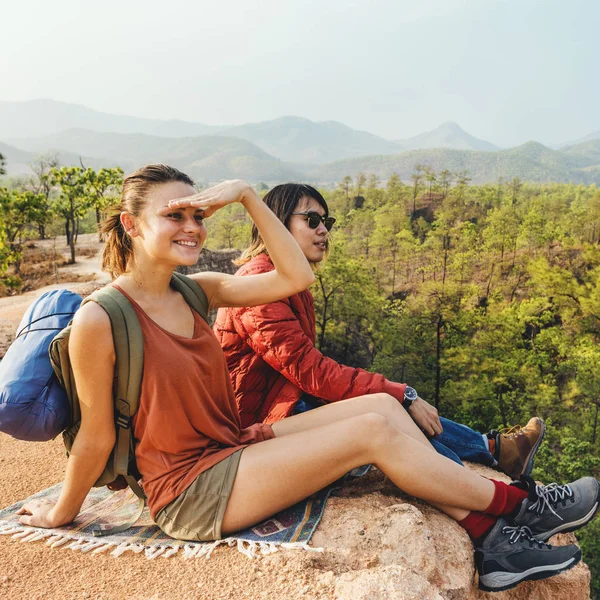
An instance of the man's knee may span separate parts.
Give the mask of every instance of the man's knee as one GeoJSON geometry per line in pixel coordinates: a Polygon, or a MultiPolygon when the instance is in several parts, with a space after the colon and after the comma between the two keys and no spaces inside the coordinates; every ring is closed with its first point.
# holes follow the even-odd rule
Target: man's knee
{"type": "Polygon", "coordinates": [[[389,394],[384,392],[381,392],[368,395],[369,401],[372,405],[382,409],[383,412],[396,409],[399,406],[401,406],[398,400],[389,394]]]}

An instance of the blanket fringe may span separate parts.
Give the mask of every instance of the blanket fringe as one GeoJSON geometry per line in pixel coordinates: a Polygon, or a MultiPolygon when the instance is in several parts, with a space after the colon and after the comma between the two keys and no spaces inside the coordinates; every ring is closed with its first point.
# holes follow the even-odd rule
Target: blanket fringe
{"type": "Polygon", "coordinates": [[[182,546],[175,546],[171,548],[169,548],[163,555],[162,553],[162,558],[167,558],[174,555],[178,553],[181,547],[182,546]]]}
{"type": "Polygon", "coordinates": [[[51,548],[57,548],[63,546],[69,542],[73,539],[69,537],[62,537],[50,545],[51,548]]]}
{"type": "Polygon", "coordinates": [[[22,530],[12,536],[13,539],[18,539],[23,540],[27,537],[31,535],[32,535],[32,531],[29,529],[22,529],[22,530]]]}
{"type": "Polygon", "coordinates": [[[19,532],[24,531],[24,527],[22,526],[16,526],[12,524],[8,524],[10,525],[6,525],[0,526],[0,535],[8,535],[19,532]]]}
{"type": "Polygon", "coordinates": [[[148,560],[171,557],[181,552],[184,559],[204,558],[209,559],[216,548],[222,545],[230,547],[236,547],[239,552],[252,559],[277,552],[281,549],[299,549],[314,552],[323,552],[324,548],[314,548],[305,543],[286,543],[276,544],[271,542],[243,540],[232,537],[200,544],[192,543],[178,543],[175,539],[172,544],[145,546],[140,543],[133,543],[123,542],[119,544],[113,542],[77,537],[67,533],[61,534],[51,530],[46,530],[10,523],[1,523],[0,528],[0,535],[10,535],[15,539],[25,543],[45,540],[45,544],[51,548],[62,548],[96,555],[111,550],[111,556],[118,557],[126,552],[143,553],[148,560]]]}
{"type": "Polygon", "coordinates": [[[113,543],[106,543],[92,551],[91,555],[96,555],[105,552],[110,549],[111,549],[116,545],[113,543]]]}

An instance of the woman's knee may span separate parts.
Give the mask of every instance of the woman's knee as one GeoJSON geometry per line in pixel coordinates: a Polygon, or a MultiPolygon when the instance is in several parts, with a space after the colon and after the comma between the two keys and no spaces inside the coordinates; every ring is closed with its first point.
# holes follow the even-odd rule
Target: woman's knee
{"type": "Polygon", "coordinates": [[[359,439],[366,444],[368,450],[377,450],[381,448],[387,447],[404,435],[399,429],[394,426],[392,422],[379,412],[369,412],[358,417],[360,423],[359,426],[361,428],[359,439]]]}

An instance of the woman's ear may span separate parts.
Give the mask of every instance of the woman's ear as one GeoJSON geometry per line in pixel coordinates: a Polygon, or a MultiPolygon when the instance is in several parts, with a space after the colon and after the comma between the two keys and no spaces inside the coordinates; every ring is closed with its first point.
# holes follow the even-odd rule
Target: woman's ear
{"type": "Polygon", "coordinates": [[[133,217],[130,213],[126,212],[122,212],[120,215],[120,221],[122,226],[126,233],[130,235],[130,237],[136,237],[138,234],[136,228],[135,221],[133,217]]]}

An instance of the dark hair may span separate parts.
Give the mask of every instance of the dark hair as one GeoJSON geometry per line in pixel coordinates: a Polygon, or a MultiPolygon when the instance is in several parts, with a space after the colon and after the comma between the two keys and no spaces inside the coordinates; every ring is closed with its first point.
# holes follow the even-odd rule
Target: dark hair
{"type": "MultiPolygon", "coordinates": [[[[289,230],[289,221],[293,212],[296,210],[303,198],[307,197],[316,200],[325,211],[325,217],[329,214],[327,203],[321,193],[313,187],[307,184],[293,183],[286,183],[275,186],[264,196],[263,200],[272,211],[289,230]]],[[[252,224],[252,236],[250,245],[236,262],[238,264],[244,264],[260,254],[264,253],[268,253],[263,240],[255,224],[252,224]]]]}
{"type": "Polygon", "coordinates": [[[108,271],[114,279],[128,270],[132,256],[132,245],[130,236],[125,232],[120,220],[120,214],[125,211],[135,217],[139,217],[146,203],[148,192],[155,186],[171,182],[181,182],[193,186],[194,182],[190,177],[175,168],[162,164],[151,164],[145,166],[125,177],[123,184],[121,204],[115,208],[115,212],[103,222],[100,229],[106,240],[102,258],[102,269],[108,271]]]}

